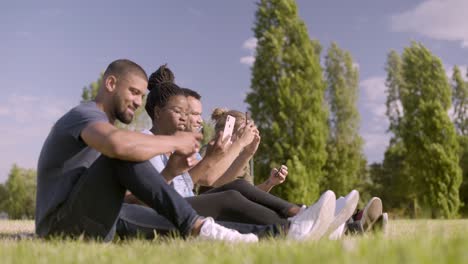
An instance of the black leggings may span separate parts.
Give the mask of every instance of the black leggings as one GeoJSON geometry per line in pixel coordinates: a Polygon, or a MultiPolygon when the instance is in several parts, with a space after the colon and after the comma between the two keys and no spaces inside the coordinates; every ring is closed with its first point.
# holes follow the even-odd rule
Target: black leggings
{"type": "Polygon", "coordinates": [[[297,206],[257,188],[244,180],[240,179],[224,185],[210,190],[200,195],[192,197],[185,198],[200,216],[211,216],[216,220],[255,224],[260,225],[276,224],[287,225],[288,209],[297,206]]]}

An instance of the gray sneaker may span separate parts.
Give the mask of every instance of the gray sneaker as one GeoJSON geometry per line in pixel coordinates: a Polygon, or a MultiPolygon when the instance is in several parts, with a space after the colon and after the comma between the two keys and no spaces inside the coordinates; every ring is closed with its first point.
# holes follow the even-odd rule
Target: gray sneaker
{"type": "Polygon", "coordinates": [[[363,210],[358,210],[358,212],[352,217],[347,225],[348,231],[351,233],[361,233],[368,232],[376,222],[382,215],[383,208],[381,199],[377,197],[373,197],[367,204],[363,210]]]}
{"type": "Polygon", "coordinates": [[[326,191],[320,198],[318,202],[307,208],[295,217],[291,219],[290,227],[287,236],[288,239],[297,240],[318,240],[324,235],[334,218],[334,215],[336,199],[335,194],[331,191],[326,191]]]}
{"type": "Polygon", "coordinates": [[[258,237],[253,234],[241,234],[237,231],[222,226],[214,222],[213,218],[207,217],[204,221],[199,234],[198,238],[204,240],[218,240],[230,242],[237,242],[254,243],[258,242],[258,237]]]}

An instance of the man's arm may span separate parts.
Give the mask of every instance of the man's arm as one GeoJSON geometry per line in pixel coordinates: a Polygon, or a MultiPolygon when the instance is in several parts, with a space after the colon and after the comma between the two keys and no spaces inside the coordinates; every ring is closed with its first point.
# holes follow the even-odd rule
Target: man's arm
{"type": "Polygon", "coordinates": [[[255,126],[254,133],[254,138],[244,149],[229,167],[225,172],[212,186],[217,187],[223,185],[232,181],[242,174],[244,169],[248,164],[250,160],[254,155],[258,148],[261,138],[255,126]]]}
{"type": "MultiPolygon", "coordinates": [[[[238,135],[238,139],[226,150],[222,153],[214,151],[212,153],[208,153],[196,166],[189,171],[193,181],[205,186],[219,186],[232,181],[241,173],[245,165],[255,152],[256,151],[248,147],[258,138],[259,141],[258,129],[253,124],[249,123],[248,125],[239,129],[236,133],[238,135]]],[[[219,139],[222,135],[220,134],[214,148],[219,144],[219,139]]],[[[258,142],[256,142],[257,145],[258,148],[258,142]]]]}
{"type": "Polygon", "coordinates": [[[157,155],[174,151],[185,155],[189,155],[199,150],[199,141],[202,137],[201,134],[186,132],[179,132],[172,136],[160,136],[148,135],[141,133],[119,129],[107,122],[95,122],[88,125],[82,130],[80,135],[83,141],[89,146],[106,156],[119,159],[138,162],[148,160],[157,155]]]}
{"type": "Polygon", "coordinates": [[[189,170],[189,173],[192,178],[192,182],[205,186],[212,186],[226,171],[237,157],[243,148],[242,142],[238,141],[232,144],[222,141],[222,136],[219,136],[213,146],[212,145],[213,150],[208,150],[206,155],[199,163],[189,170]]]}

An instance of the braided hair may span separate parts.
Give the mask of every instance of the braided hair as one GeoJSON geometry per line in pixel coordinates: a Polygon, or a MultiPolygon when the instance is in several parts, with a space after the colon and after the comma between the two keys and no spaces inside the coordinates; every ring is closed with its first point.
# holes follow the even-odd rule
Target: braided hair
{"type": "Polygon", "coordinates": [[[179,86],[174,83],[175,77],[173,73],[167,66],[167,63],[159,67],[155,72],[150,75],[148,82],[148,86],[149,94],[147,95],[147,99],[145,109],[148,114],[151,118],[154,118],[154,110],[156,106],[160,108],[164,107],[172,96],[181,95],[185,95],[183,91],[179,86]]]}

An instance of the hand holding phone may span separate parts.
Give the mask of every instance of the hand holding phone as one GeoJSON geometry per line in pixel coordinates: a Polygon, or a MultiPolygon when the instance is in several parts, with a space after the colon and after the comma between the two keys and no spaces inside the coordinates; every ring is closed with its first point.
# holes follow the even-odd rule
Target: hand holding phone
{"type": "Polygon", "coordinates": [[[223,141],[227,140],[225,139],[230,139],[232,135],[235,123],[236,118],[230,115],[227,115],[226,120],[225,126],[223,132],[223,141]]]}

